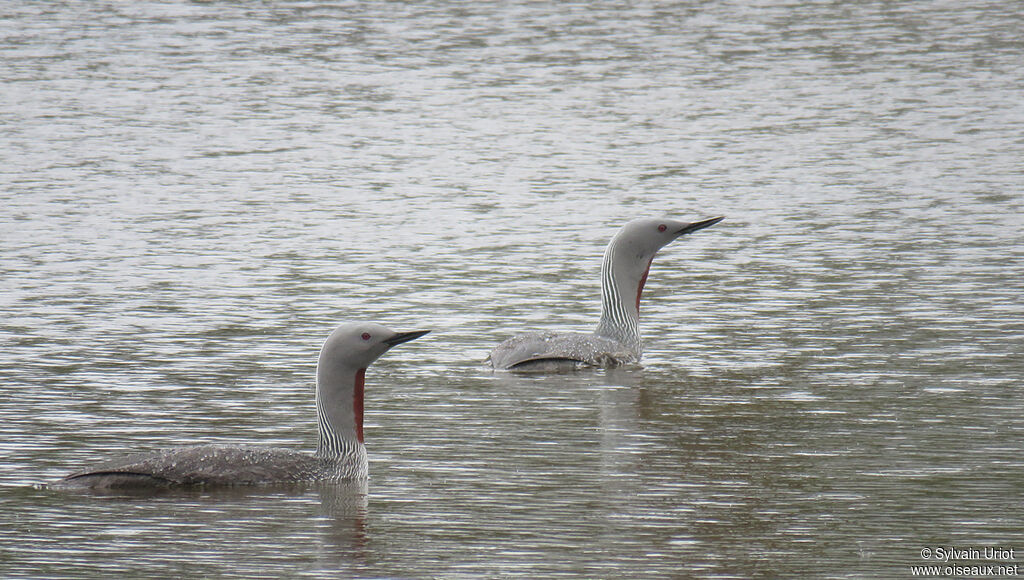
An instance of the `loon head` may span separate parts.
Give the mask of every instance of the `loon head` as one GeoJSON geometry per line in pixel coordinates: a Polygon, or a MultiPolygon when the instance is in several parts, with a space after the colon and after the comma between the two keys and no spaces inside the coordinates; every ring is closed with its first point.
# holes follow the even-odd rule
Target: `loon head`
{"type": "Polygon", "coordinates": [[[394,346],[421,337],[430,331],[397,332],[377,323],[364,322],[342,324],[332,332],[326,340],[321,350],[319,363],[323,365],[341,367],[352,369],[364,369],[394,346]]]}
{"type": "Polygon", "coordinates": [[[661,218],[642,218],[631,221],[624,225],[612,241],[613,245],[622,258],[630,258],[646,267],[660,249],[683,235],[697,231],[715,224],[725,217],[716,217],[695,222],[690,222],[661,218]]]}

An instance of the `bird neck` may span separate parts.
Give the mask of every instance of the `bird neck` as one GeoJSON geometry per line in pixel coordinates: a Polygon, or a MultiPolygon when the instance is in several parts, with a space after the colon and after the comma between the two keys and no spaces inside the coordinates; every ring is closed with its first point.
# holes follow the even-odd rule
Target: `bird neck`
{"type": "Polygon", "coordinates": [[[601,270],[602,304],[602,313],[595,335],[617,341],[633,351],[639,356],[642,350],[642,343],[639,331],[639,304],[642,291],[646,281],[652,258],[646,258],[619,246],[614,238],[606,250],[601,270]]]}
{"type": "Polygon", "coordinates": [[[320,364],[317,371],[316,406],[317,411],[319,439],[316,456],[327,459],[339,459],[358,454],[363,447],[363,411],[365,368],[350,369],[342,366],[330,367],[320,364]]]}

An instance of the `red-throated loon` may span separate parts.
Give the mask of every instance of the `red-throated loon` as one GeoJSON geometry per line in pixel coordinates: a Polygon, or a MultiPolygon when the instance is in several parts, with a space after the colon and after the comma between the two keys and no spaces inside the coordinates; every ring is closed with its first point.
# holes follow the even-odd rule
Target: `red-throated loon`
{"type": "Polygon", "coordinates": [[[683,235],[714,225],[725,218],[716,217],[691,223],[666,219],[639,219],[628,222],[612,239],[605,252],[601,270],[602,314],[596,330],[591,334],[546,332],[537,332],[516,336],[501,343],[490,353],[488,360],[493,368],[503,370],[566,370],[584,366],[611,367],[640,361],[642,354],[642,343],[639,331],[639,302],[652,260],[661,248],[683,235]]]}
{"type": "Polygon", "coordinates": [[[175,448],[133,455],[117,460],[109,461],[69,475],[50,486],[59,489],[99,489],[154,488],[203,485],[208,486],[354,480],[365,479],[368,475],[367,457],[363,441],[363,392],[366,367],[394,346],[420,337],[430,331],[396,332],[376,323],[349,323],[336,328],[325,341],[318,359],[316,389],[316,407],[319,431],[319,443],[315,453],[306,453],[289,449],[254,446],[205,445],[175,448]]]}

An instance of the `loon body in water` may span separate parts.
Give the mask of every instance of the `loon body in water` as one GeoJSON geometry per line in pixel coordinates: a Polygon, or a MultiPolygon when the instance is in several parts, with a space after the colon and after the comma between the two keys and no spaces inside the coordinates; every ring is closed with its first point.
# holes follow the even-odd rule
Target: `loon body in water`
{"type": "Polygon", "coordinates": [[[691,223],[665,219],[636,219],[625,224],[607,246],[601,268],[602,314],[596,330],[592,334],[539,332],[515,336],[498,345],[490,354],[487,360],[494,369],[524,371],[552,371],[569,370],[585,366],[610,367],[639,362],[643,349],[639,329],[639,302],[652,260],[661,248],[683,235],[714,225],[725,218],[716,217],[691,223]]]}
{"type": "Polygon", "coordinates": [[[366,479],[368,475],[367,457],[363,441],[363,401],[365,369],[393,346],[421,337],[429,331],[399,333],[375,323],[348,323],[330,333],[321,350],[317,364],[316,405],[319,433],[317,452],[311,454],[282,448],[250,446],[204,445],[175,448],[131,455],[122,459],[109,461],[69,475],[50,486],[59,489],[117,489],[268,484],[273,483],[330,482],[366,479]]]}

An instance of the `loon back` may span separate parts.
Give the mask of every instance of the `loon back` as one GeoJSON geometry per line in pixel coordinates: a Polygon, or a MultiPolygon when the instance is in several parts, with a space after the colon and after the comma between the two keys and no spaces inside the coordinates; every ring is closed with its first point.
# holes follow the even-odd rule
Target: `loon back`
{"type": "Polygon", "coordinates": [[[353,479],[366,476],[363,463],[359,461],[359,455],[365,456],[365,450],[350,455],[348,461],[334,462],[309,454],[287,449],[252,446],[233,446],[203,445],[161,450],[131,455],[118,460],[109,461],[69,475],[51,486],[60,489],[121,489],[190,486],[216,486],[306,482],[353,479]]]}
{"type": "Polygon", "coordinates": [[[587,366],[610,367],[637,362],[638,358],[634,353],[616,341],[594,335],[574,333],[535,332],[513,337],[498,345],[491,353],[488,360],[495,369],[506,370],[550,372],[575,369],[587,366]]]}

